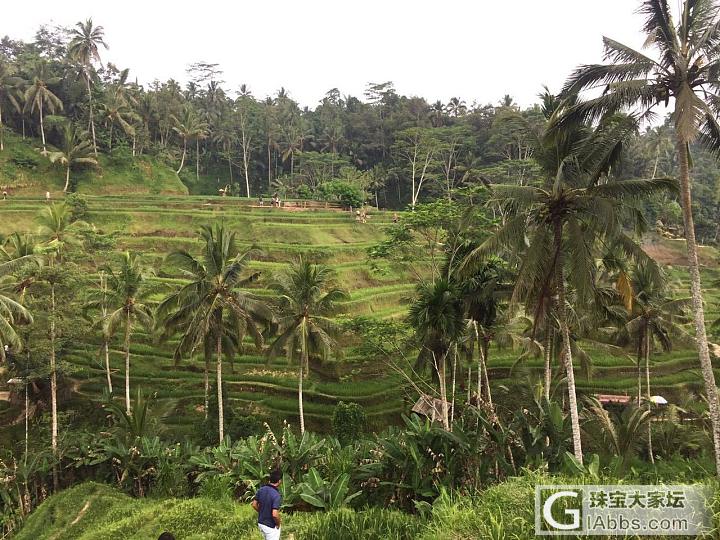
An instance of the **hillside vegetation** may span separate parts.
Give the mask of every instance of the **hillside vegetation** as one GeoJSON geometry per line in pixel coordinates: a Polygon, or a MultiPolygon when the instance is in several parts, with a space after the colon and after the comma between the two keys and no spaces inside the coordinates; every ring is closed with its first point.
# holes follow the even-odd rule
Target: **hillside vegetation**
{"type": "MultiPolygon", "coordinates": [[[[188,193],[188,189],[181,181],[173,169],[154,156],[143,156],[133,157],[127,149],[120,149],[110,156],[102,154],[98,157],[99,163],[96,168],[84,168],[73,173],[72,182],[74,191],[85,194],[96,195],[104,194],[123,195],[148,194],[167,194],[182,195],[188,193]]],[[[47,190],[56,196],[62,192],[65,179],[64,169],[51,163],[40,153],[40,142],[34,138],[22,139],[19,135],[5,133],[5,150],[0,153],[0,187],[5,187],[11,197],[32,195],[43,196],[47,190]]],[[[49,152],[55,151],[53,147],[49,145],[49,152]]]]}

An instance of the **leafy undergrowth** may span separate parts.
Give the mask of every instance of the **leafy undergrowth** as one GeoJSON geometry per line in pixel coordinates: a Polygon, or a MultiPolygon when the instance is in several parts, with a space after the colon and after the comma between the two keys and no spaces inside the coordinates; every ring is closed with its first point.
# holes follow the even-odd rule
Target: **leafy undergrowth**
{"type": "MultiPolygon", "coordinates": [[[[389,509],[354,510],[346,508],[325,512],[283,515],[283,538],[297,540],[462,540],[490,538],[528,540],[534,538],[534,490],[537,483],[561,483],[572,484],[593,483],[590,479],[548,477],[538,473],[529,473],[488,488],[475,497],[442,495],[432,507],[414,516],[389,509]]],[[[134,499],[105,485],[89,482],[67,490],[49,498],[31,515],[17,535],[17,540],[57,540],[74,539],[133,540],[157,538],[163,530],[172,532],[178,540],[223,540],[231,538],[259,540],[254,513],[247,504],[201,497],[190,499],[134,499]]],[[[654,538],[673,539],[669,536],[656,537],[645,536],[649,540],[654,538]]]]}

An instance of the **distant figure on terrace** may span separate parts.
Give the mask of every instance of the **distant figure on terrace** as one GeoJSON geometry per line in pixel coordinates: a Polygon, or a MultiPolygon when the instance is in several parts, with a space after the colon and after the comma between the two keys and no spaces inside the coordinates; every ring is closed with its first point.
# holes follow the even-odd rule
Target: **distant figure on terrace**
{"type": "Polygon", "coordinates": [[[397,212],[394,212],[393,215],[392,219],[393,223],[398,223],[399,219],[397,212]]]}
{"type": "Polygon", "coordinates": [[[258,203],[260,207],[262,207],[264,206],[264,202],[263,197],[262,195],[259,195],[258,199],[258,203]]]}

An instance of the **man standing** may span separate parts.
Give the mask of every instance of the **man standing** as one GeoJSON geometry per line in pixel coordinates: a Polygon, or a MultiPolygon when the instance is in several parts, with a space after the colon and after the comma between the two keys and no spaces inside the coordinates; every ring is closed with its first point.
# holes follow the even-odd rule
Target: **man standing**
{"type": "Polygon", "coordinates": [[[278,490],[281,480],[281,474],[279,470],[273,470],[270,474],[269,479],[269,483],[261,487],[257,492],[251,504],[253,508],[258,514],[258,526],[265,540],[280,540],[280,526],[281,522],[279,514],[279,510],[281,503],[281,496],[278,490]]]}

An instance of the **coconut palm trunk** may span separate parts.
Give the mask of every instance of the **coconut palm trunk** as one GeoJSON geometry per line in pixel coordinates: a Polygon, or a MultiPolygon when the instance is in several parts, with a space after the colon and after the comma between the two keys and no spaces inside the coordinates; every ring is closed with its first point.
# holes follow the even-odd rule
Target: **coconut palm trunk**
{"type": "Polygon", "coordinates": [[[691,299],[695,329],[695,336],[709,408],[710,417],[712,424],[716,469],[716,473],[720,476],[720,406],[713,368],[710,356],[706,331],[704,310],[693,216],[692,212],[688,146],[687,142],[678,137],[677,142],[677,149],[679,161],[680,190],[682,205],[689,271],[691,280],[691,299]]]}
{"type": "Polygon", "coordinates": [[[546,327],[544,354],[544,396],[549,402],[550,396],[552,374],[551,367],[552,353],[554,334],[550,321],[548,320],[546,327]]]}
{"type": "Polygon", "coordinates": [[[64,193],[67,193],[68,187],[69,189],[70,175],[70,165],[69,163],[66,167],[66,175],[65,184],[63,190],[64,193]]]}
{"type": "Polygon", "coordinates": [[[0,105],[0,151],[4,151],[4,138],[3,136],[4,132],[2,120],[2,108],[0,105]]]}
{"type": "Polygon", "coordinates": [[[56,462],[58,455],[58,428],[57,405],[57,382],[56,359],[55,343],[56,331],[56,325],[55,321],[56,307],[55,284],[51,283],[51,298],[50,337],[50,366],[51,388],[51,445],[54,459],[52,468],[53,484],[54,491],[57,492],[59,485],[58,471],[56,462]]]}
{"type": "Polygon", "coordinates": [[[125,396],[126,412],[129,416],[131,413],[130,388],[130,341],[131,317],[129,313],[126,316],[126,320],[124,341],[125,357],[125,396]]]}
{"type": "Polygon", "coordinates": [[[301,434],[303,434],[305,430],[303,400],[303,382],[305,366],[308,362],[308,359],[305,322],[301,328],[302,333],[301,352],[301,360],[299,368],[298,393],[299,414],[300,428],[301,434]]]}
{"type": "Polygon", "coordinates": [[[183,149],[180,166],[176,172],[176,174],[179,174],[182,170],[184,166],[187,150],[187,140],[183,138],[183,149]]]}
{"type": "Polygon", "coordinates": [[[199,162],[200,158],[199,149],[199,138],[196,138],[196,181],[199,181],[199,162]]]}
{"type": "Polygon", "coordinates": [[[209,378],[210,363],[210,359],[206,353],[204,356],[204,417],[206,421],[208,419],[209,401],[209,393],[210,389],[209,378]]]}
{"type": "Polygon", "coordinates": [[[268,139],[267,151],[268,165],[268,188],[271,189],[272,187],[272,173],[271,150],[271,141],[272,140],[268,139]]]}
{"type": "Polygon", "coordinates": [[[457,365],[457,346],[455,346],[454,351],[452,372],[451,395],[451,402],[450,421],[449,423],[452,428],[454,422],[455,408],[456,379],[457,365]]]}
{"type": "MultiPolygon", "coordinates": [[[[113,394],[113,390],[110,365],[109,348],[108,338],[103,331],[103,344],[105,359],[105,366],[108,390],[111,397],[113,394]]],[[[107,281],[104,272],[100,272],[100,283],[102,294],[101,312],[104,321],[107,316],[107,300],[106,296],[107,290],[107,281]]]]}
{"type": "Polygon", "coordinates": [[[249,181],[249,162],[248,141],[246,137],[245,129],[243,127],[242,132],[242,138],[243,160],[244,173],[246,184],[246,193],[248,198],[251,197],[249,181]]]}
{"type": "Polygon", "coordinates": [[[216,340],[217,370],[217,388],[218,410],[218,424],[219,442],[222,443],[224,439],[224,415],[223,402],[222,379],[222,337],[219,331],[216,340]]]}
{"type": "Polygon", "coordinates": [[[46,152],[46,143],[44,130],[43,109],[43,105],[42,100],[40,100],[39,105],[39,117],[41,133],[42,144],[43,148],[43,152],[46,152]]]}
{"type": "MultiPolygon", "coordinates": [[[[648,408],[649,410],[652,405],[651,399],[650,374],[650,357],[651,337],[649,327],[645,333],[645,371],[648,408]]],[[[651,464],[654,464],[653,446],[652,441],[652,431],[651,426],[652,422],[650,418],[647,423],[648,439],[648,452],[651,464]]]]}
{"type": "Polygon", "coordinates": [[[89,102],[89,120],[92,138],[94,154],[97,156],[97,151],[96,136],[94,120],[93,103],[92,93],[89,75],[86,79],[89,102]]]}
{"type": "Polygon", "coordinates": [[[483,339],[481,351],[482,351],[484,370],[484,381],[486,394],[489,407],[493,410],[493,403],[489,379],[489,341],[485,336],[483,339]]]}
{"type": "Polygon", "coordinates": [[[568,401],[570,411],[574,452],[576,458],[581,464],[583,460],[582,445],[574,374],[572,358],[571,345],[566,313],[566,300],[563,265],[562,242],[562,222],[556,221],[554,235],[556,283],[556,304],[562,340],[562,354],[566,370],[568,401]]]}

